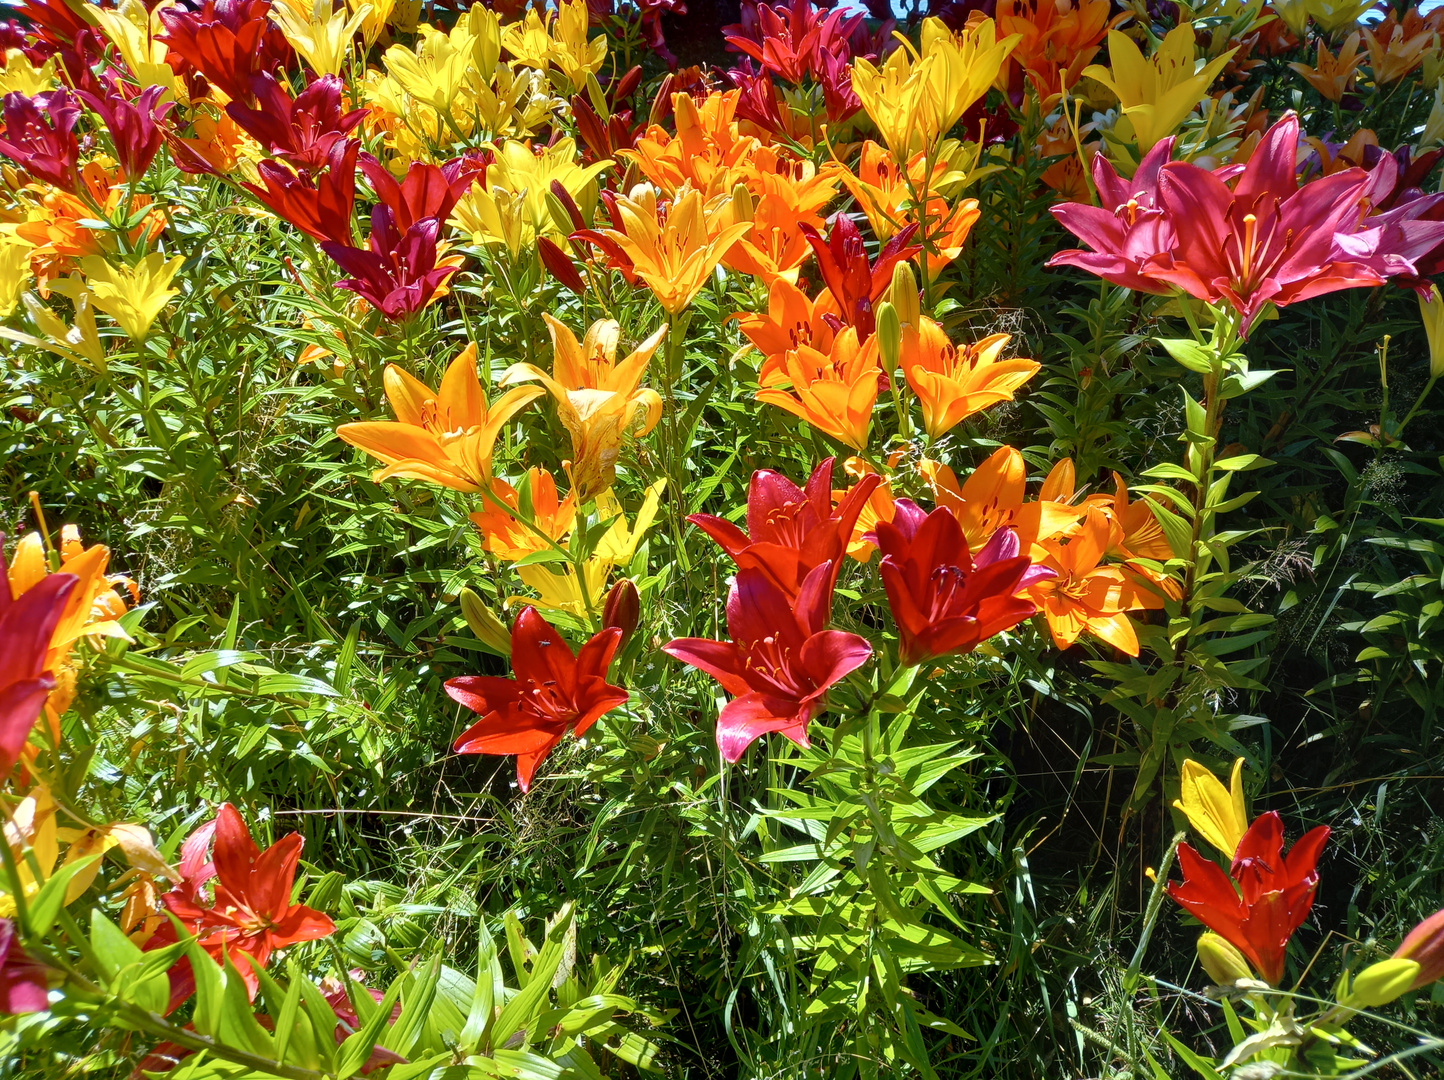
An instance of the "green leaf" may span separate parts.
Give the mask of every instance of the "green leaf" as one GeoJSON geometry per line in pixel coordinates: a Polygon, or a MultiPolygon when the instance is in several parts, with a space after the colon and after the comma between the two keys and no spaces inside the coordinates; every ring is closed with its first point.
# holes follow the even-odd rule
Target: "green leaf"
{"type": "Polygon", "coordinates": [[[104,855],[98,852],[57,869],[30,902],[27,911],[30,933],[37,938],[44,938],[48,935],[65,901],[65,896],[69,883],[77,874],[91,866],[104,855]]]}
{"type": "Polygon", "coordinates": [[[1220,364],[1214,353],[1191,339],[1160,339],[1156,340],[1177,363],[1189,370],[1202,374],[1211,374],[1220,364]]]}

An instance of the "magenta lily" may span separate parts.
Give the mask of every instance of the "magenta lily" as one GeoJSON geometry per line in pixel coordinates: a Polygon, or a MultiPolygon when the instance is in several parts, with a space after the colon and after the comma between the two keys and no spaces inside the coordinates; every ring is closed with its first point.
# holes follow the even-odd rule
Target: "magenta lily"
{"type": "Polygon", "coordinates": [[[372,211],[372,228],[367,250],[327,241],[321,244],[322,250],[352,277],[338,282],[337,287],[355,292],[392,321],[404,319],[427,305],[434,297],[438,288],[459,267],[437,264],[437,238],[441,223],[435,218],[425,218],[414,223],[402,234],[397,228],[390,208],[379,203],[372,211]]]}
{"type": "Polygon", "coordinates": [[[866,640],[848,632],[823,629],[829,620],[834,571],[831,563],[823,563],[807,574],[795,602],[767,575],[757,568],[740,570],[729,594],[726,610],[729,641],[694,638],[674,639],[662,647],[664,652],[712,676],[733,697],[719,713],[716,738],[725,761],[736,762],[752,742],[767,732],[777,732],[803,748],[809,747],[807,725],[822,709],[827,690],[866,661],[873,651],[866,640]]]}
{"type": "Polygon", "coordinates": [[[117,91],[116,84],[112,83],[104,96],[81,91],[78,95],[103,122],[115,148],[117,161],[125,178],[130,181],[143,175],[156,155],[164,139],[163,119],[175,103],[158,101],[165,88],[158,86],[148,87],[132,100],[127,100],[117,91]]]}
{"type": "Polygon", "coordinates": [[[76,191],[79,183],[78,170],[79,146],[73,130],[81,111],[66,90],[37,94],[33,99],[17,92],[6,94],[3,101],[3,135],[0,139],[0,154],[16,162],[32,177],[71,193],[76,191]]]}

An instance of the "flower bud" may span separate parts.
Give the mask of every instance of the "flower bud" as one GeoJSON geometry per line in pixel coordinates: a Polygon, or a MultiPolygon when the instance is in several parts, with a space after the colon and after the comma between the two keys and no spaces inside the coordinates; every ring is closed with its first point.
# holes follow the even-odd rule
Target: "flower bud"
{"type": "Polygon", "coordinates": [[[560,231],[565,234],[586,228],[587,224],[577,204],[570,193],[560,181],[553,179],[546,195],[546,202],[550,213],[560,231]]]}
{"type": "Polygon", "coordinates": [[[733,186],[731,194],[731,200],[734,222],[753,221],[755,213],[755,207],[752,194],[745,184],[740,182],[733,186]]]}
{"type": "Polygon", "coordinates": [[[921,314],[917,282],[910,262],[901,259],[894,267],[891,283],[887,292],[886,299],[894,306],[900,325],[916,327],[920,324],[921,314]]]}
{"type": "Polygon", "coordinates": [[[902,338],[902,328],[895,306],[887,301],[881,301],[875,311],[875,334],[877,338],[879,354],[885,372],[895,372],[899,363],[902,338]]]}
{"type": "Polygon", "coordinates": [[[1197,954],[1201,965],[1217,986],[1232,986],[1241,980],[1252,980],[1254,976],[1250,966],[1237,948],[1221,936],[1210,931],[1200,935],[1196,945],[1197,954]]]}
{"type": "Polygon", "coordinates": [[[618,647],[619,651],[624,648],[638,625],[640,613],[639,594],[634,584],[630,580],[624,579],[617,582],[609,592],[604,605],[603,616],[603,626],[607,628],[618,627],[622,632],[618,647]]]}
{"type": "Polygon", "coordinates": [[[504,623],[487,607],[478,594],[467,587],[460,591],[459,599],[463,616],[472,632],[480,642],[490,650],[504,657],[509,657],[511,653],[511,635],[504,623]]]}
{"type": "Polygon", "coordinates": [[[1437,285],[1431,284],[1428,296],[1420,298],[1419,305],[1429,347],[1429,378],[1444,378],[1444,300],[1437,285]]]}
{"type": "Polygon", "coordinates": [[[579,296],[585,292],[586,284],[572,260],[557,244],[545,237],[539,237],[537,241],[539,255],[543,264],[549,273],[561,284],[579,296]]]}
{"type": "Polygon", "coordinates": [[[1353,980],[1351,988],[1341,1003],[1351,1008],[1361,1009],[1378,1007],[1388,1003],[1413,988],[1421,967],[1415,960],[1391,958],[1376,963],[1364,969],[1353,980]]]}
{"type": "Polygon", "coordinates": [[[1393,958],[1415,961],[1420,967],[1410,988],[1419,988],[1444,977],[1444,908],[1419,923],[1404,939],[1393,954],[1393,958]]]}

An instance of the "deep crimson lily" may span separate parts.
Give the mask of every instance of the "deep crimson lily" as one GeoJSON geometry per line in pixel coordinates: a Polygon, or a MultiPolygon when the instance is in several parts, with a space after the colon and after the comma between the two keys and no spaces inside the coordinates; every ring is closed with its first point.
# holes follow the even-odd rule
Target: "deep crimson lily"
{"type": "Polygon", "coordinates": [[[1317,862],[1331,829],[1321,825],[1302,836],[1285,856],[1282,820],[1275,811],[1257,817],[1239,842],[1228,874],[1183,842],[1177,850],[1183,883],[1168,882],[1169,895],[1198,920],[1233,944],[1247,958],[1262,980],[1276,987],[1283,978],[1287,942],[1310,911],[1318,881],[1317,862]]]}
{"type": "Polygon", "coordinates": [[[835,217],[826,242],[811,224],[801,223],[798,228],[808,241],[816,256],[819,273],[837,303],[844,324],[854,326],[861,340],[871,336],[875,327],[873,304],[890,285],[896,263],[912,258],[922,247],[911,240],[917,231],[917,222],[911,223],[899,230],[882,248],[875,263],[869,263],[861,234],[847,213],[838,213],[835,217]]]}
{"type": "Polygon", "coordinates": [[[90,30],[90,24],[74,9],[63,0],[24,0],[13,10],[27,21],[25,29],[40,41],[45,57],[74,44],[77,38],[90,30]]]}
{"type": "Polygon", "coordinates": [[[902,664],[912,665],[949,654],[971,651],[984,640],[1031,617],[1037,609],[1031,601],[1014,595],[1029,584],[1055,574],[1019,553],[1020,544],[1012,529],[999,529],[973,558],[957,518],[944,507],[927,514],[909,499],[896,500],[894,520],[878,522],[875,532],[864,537],[877,545],[883,556],[879,570],[898,632],[902,664]]]}
{"type": "Polygon", "coordinates": [[[781,473],[768,469],[755,471],[749,486],[746,533],[726,519],[695,513],[687,519],[708,534],[736,563],[739,570],[756,569],[773,581],[785,596],[796,597],[809,574],[818,566],[829,565],[828,597],[857,519],[882,477],[874,473],[865,476],[852,486],[838,505],[833,507],[831,478],[834,458],[828,458],[819,464],[801,489],[781,473]]]}
{"type": "Polygon", "coordinates": [[[158,151],[164,139],[163,119],[175,103],[158,101],[166,89],[160,86],[149,86],[132,100],[124,98],[112,82],[104,96],[80,90],[78,95],[102,120],[115,148],[117,161],[124,177],[129,181],[143,175],[158,151]]]}
{"type": "Polygon", "coordinates": [[[0,779],[6,777],[14,766],[55,682],[52,672],[45,670],[45,662],[55,628],[64,613],[66,604],[79,579],[76,575],[64,573],[49,574],[22,594],[19,599],[12,599],[6,559],[0,549],[0,779]]]}
{"type": "Polygon", "coordinates": [[[258,109],[247,108],[241,101],[233,101],[226,106],[226,112],[235,123],[253,137],[270,153],[290,163],[299,170],[318,171],[323,167],[333,146],[351,132],[367,114],[365,108],[342,113],[341,98],[344,84],[338,76],[326,75],[315,79],[293,100],[270,73],[261,73],[252,77],[250,84],[258,109]]]}
{"type": "Polygon", "coordinates": [[[827,690],[866,661],[873,651],[867,641],[854,633],[825,629],[829,620],[834,570],[830,563],[822,563],[807,575],[795,600],[759,569],[740,569],[728,596],[726,611],[729,642],[698,638],[676,638],[662,647],[664,652],[712,676],[733,697],[719,713],[716,738],[725,761],[736,762],[752,742],[766,732],[778,732],[801,747],[808,747],[807,725],[822,709],[827,690]]]}
{"type": "Polygon", "coordinates": [[[263,72],[271,72],[287,65],[292,55],[290,47],[278,27],[269,20],[270,0],[206,0],[199,12],[171,6],[160,14],[167,31],[163,39],[169,48],[234,101],[252,102],[252,77],[263,72]]]}
{"type": "Polygon", "coordinates": [[[734,114],[738,120],[745,120],[765,130],[774,136],[785,136],[788,128],[781,111],[783,107],[769,72],[754,70],[749,60],[744,60],[741,65],[725,72],[725,76],[734,88],[741,91],[734,114]]]}
{"type": "Polygon", "coordinates": [[[534,607],[528,606],[517,616],[511,631],[511,661],[514,677],[471,676],[449,679],[444,686],[449,697],[482,716],[454,744],[455,753],[517,755],[517,779],[522,792],[528,791],[539,764],[571,729],[578,737],[586,732],[601,716],[627,701],[629,692],[606,681],[608,668],[622,638],[622,629],[609,626],[590,638],[575,655],[561,635],[534,607]]]}
{"type": "Polygon", "coordinates": [[[395,228],[402,234],[425,218],[435,218],[442,222],[448,219],[458,198],[465,193],[478,178],[483,178],[491,156],[456,158],[442,166],[418,162],[411,163],[405,176],[399,181],[377,160],[369,154],[360,157],[359,166],[382,204],[389,208],[395,228]]]}
{"type": "Polygon", "coordinates": [[[372,211],[372,228],[366,250],[334,242],[323,242],[320,247],[351,277],[337,283],[337,287],[355,292],[391,320],[403,319],[426,306],[446,279],[459,268],[453,265],[437,265],[437,239],[441,223],[435,218],[426,218],[414,223],[403,233],[397,230],[390,208],[379,203],[372,211]]]}
{"type": "MultiPolygon", "coordinates": [[[[228,957],[254,999],[260,981],[247,956],[264,968],[276,949],[329,936],[335,927],[327,915],[291,901],[292,888],[304,838],[293,832],[260,852],[239,812],[228,802],[219,808],[216,819],[198,828],[184,843],[180,865],[181,883],[160,898],[163,905],[218,965],[228,957]],[[203,887],[212,881],[213,897],[207,903],[203,887]],[[207,845],[212,845],[211,858],[206,860],[207,845]]],[[[172,967],[170,1012],[194,992],[195,974],[186,960],[172,967]]],[[[175,926],[168,922],[145,944],[148,951],[177,941],[175,926]]]]}
{"type": "Polygon", "coordinates": [[[0,918],[0,1014],[11,1015],[40,1012],[48,1008],[47,987],[44,969],[34,963],[21,947],[13,921],[0,918]]]}
{"type": "Polygon", "coordinates": [[[261,162],[257,167],[265,188],[248,183],[243,185],[275,213],[315,239],[348,246],[353,244],[351,219],[354,204],[356,159],[360,148],[359,140],[336,141],[325,156],[326,170],[322,175],[302,176],[283,164],[273,161],[261,162]]]}
{"type": "Polygon", "coordinates": [[[0,141],[0,153],[19,164],[31,177],[73,194],[79,185],[78,168],[79,146],[73,130],[81,111],[67,91],[58,90],[39,94],[32,99],[18,92],[6,94],[3,100],[4,131],[0,141]]]}
{"type": "Polygon", "coordinates": [[[850,40],[855,30],[864,20],[860,13],[849,15],[840,8],[815,8],[810,0],[792,0],[774,5],[752,2],[743,3],[740,23],[722,27],[728,48],[753,58],[766,70],[795,85],[800,84],[806,76],[819,76],[824,57],[835,56],[846,62],[851,59],[850,40]]]}

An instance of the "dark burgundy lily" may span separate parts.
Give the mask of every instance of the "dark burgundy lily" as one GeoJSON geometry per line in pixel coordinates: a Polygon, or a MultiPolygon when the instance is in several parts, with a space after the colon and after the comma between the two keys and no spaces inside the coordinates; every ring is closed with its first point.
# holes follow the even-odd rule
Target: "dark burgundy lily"
{"type": "Polygon", "coordinates": [[[115,148],[117,161],[124,177],[129,181],[143,176],[162,144],[165,134],[163,120],[175,102],[159,102],[164,89],[161,85],[148,87],[132,100],[125,99],[112,83],[107,93],[101,95],[80,91],[78,95],[103,122],[115,148]]]}
{"type": "Polygon", "coordinates": [[[7,580],[7,562],[0,550],[0,779],[7,777],[16,763],[49,693],[55,686],[54,674],[44,668],[54,629],[64,613],[66,604],[79,579],[74,574],[58,573],[50,574],[13,600],[7,580]]]}
{"type": "Polygon", "coordinates": [[[606,681],[608,668],[624,633],[620,627],[607,627],[588,640],[576,654],[534,607],[526,606],[518,616],[511,631],[511,661],[514,678],[475,676],[450,679],[444,686],[449,697],[481,716],[454,744],[455,753],[516,755],[518,784],[523,792],[528,790],[539,764],[570,730],[580,737],[601,717],[627,700],[629,692],[606,681]]]}
{"type": "Polygon", "coordinates": [[[359,165],[381,203],[389,209],[396,229],[403,234],[422,219],[433,218],[443,222],[448,219],[458,198],[466,192],[478,177],[484,177],[489,159],[467,157],[455,159],[443,166],[417,162],[411,163],[405,176],[399,181],[378,161],[368,153],[360,158],[359,165]]]}
{"type": "Polygon", "coordinates": [[[163,39],[171,51],[182,58],[231,99],[247,103],[252,101],[252,77],[263,72],[271,72],[288,65],[292,55],[290,47],[276,25],[269,20],[270,0],[207,0],[198,12],[173,6],[160,13],[167,32],[163,39]]]}
{"type": "Polygon", "coordinates": [[[861,234],[847,213],[838,213],[835,217],[826,242],[812,225],[802,223],[798,227],[816,254],[818,270],[827,288],[837,302],[843,323],[855,327],[861,340],[871,336],[875,328],[874,303],[890,285],[894,267],[899,262],[912,258],[922,247],[912,241],[918,223],[911,223],[898,231],[881,249],[875,263],[869,263],[861,234]]]}
{"type": "Polygon", "coordinates": [[[41,1012],[48,1008],[47,984],[44,969],[32,961],[22,948],[13,921],[0,918],[0,1014],[11,1015],[41,1012]]]}
{"type": "Polygon", "coordinates": [[[984,640],[1031,617],[1037,611],[1034,603],[1014,594],[1035,581],[1055,575],[1049,568],[1033,565],[1028,557],[1019,554],[1019,541],[1012,529],[999,529],[973,558],[957,518],[944,507],[927,514],[909,499],[896,501],[893,521],[880,521],[874,533],[864,537],[877,545],[882,554],[880,574],[898,632],[901,661],[908,666],[953,653],[970,652],[984,640]]]}
{"type": "Polygon", "coordinates": [[[712,676],[733,697],[719,713],[716,738],[725,761],[736,762],[752,742],[766,732],[777,732],[804,748],[808,746],[807,724],[822,710],[826,690],[867,661],[872,647],[858,635],[825,628],[829,620],[834,570],[830,563],[822,563],[808,575],[794,601],[765,572],[750,568],[739,570],[728,598],[726,612],[729,642],[698,638],[676,638],[662,647],[664,652],[712,676]]]}
{"type": "Polygon", "coordinates": [[[437,266],[437,241],[441,223],[435,218],[425,218],[415,222],[403,233],[396,228],[391,208],[379,203],[372,211],[372,227],[366,250],[334,242],[323,242],[320,247],[351,277],[338,283],[338,287],[355,292],[392,321],[406,318],[428,304],[445,280],[459,268],[452,265],[437,266]]]}
{"type": "Polygon", "coordinates": [[[81,111],[67,91],[58,90],[36,95],[33,100],[17,92],[6,94],[3,100],[4,133],[0,140],[0,153],[16,162],[33,178],[73,194],[79,185],[78,168],[79,146],[73,130],[81,111]]]}
{"type": "Polygon", "coordinates": [[[776,470],[756,470],[749,485],[746,533],[726,519],[695,513],[687,519],[708,534],[736,563],[740,570],[755,569],[775,583],[785,596],[797,597],[804,581],[817,566],[829,565],[828,596],[858,517],[882,477],[873,473],[861,478],[834,509],[832,498],[832,457],[819,464],[802,489],[776,470]]]}
{"type": "Polygon", "coordinates": [[[257,168],[265,188],[247,183],[243,185],[278,215],[315,239],[350,246],[353,242],[351,221],[355,195],[355,170],[360,144],[358,140],[336,141],[325,156],[326,168],[324,174],[302,176],[283,164],[273,161],[261,162],[257,168]]]}
{"type": "Polygon", "coordinates": [[[1255,819],[1239,843],[1228,874],[1183,842],[1177,850],[1183,882],[1168,882],[1168,894],[1198,920],[1233,944],[1247,959],[1264,982],[1276,987],[1283,978],[1287,942],[1310,911],[1318,880],[1317,861],[1331,830],[1323,825],[1309,831],[1284,855],[1282,820],[1276,812],[1266,813],[1255,819]]]}
{"type": "Polygon", "coordinates": [[[333,146],[348,135],[366,115],[365,108],[343,113],[341,105],[343,82],[337,76],[327,75],[315,79],[293,100],[271,74],[261,73],[252,77],[250,85],[258,107],[252,110],[237,100],[226,105],[226,112],[236,124],[258,141],[268,152],[290,163],[299,170],[318,171],[323,167],[333,146]]]}

